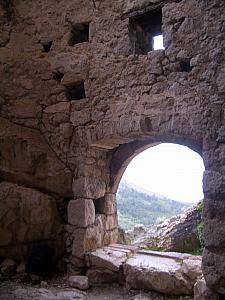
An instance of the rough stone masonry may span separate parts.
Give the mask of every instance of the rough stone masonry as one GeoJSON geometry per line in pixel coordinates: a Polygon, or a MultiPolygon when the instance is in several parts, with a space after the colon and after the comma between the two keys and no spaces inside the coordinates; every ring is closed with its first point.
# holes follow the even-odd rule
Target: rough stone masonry
{"type": "Polygon", "coordinates": [[[225,104],[224,100],[225,92],[225,2],[221,0],[94,0],[48,0],[33,1],[25,0],[0,0],[0,7],[0,225],[0,256],[10,256],[16,259],[26,259],[32,245],[39,242],[54,246],[58,258],[63,258],[71,273],[84,267],[84,253],[114,242],[117,238],[117,214],[115,194],[123,171],[134,156],[145,149],[161,142],[172,142],[185,145],[201,154],[205,163],[204,184],[204,224],[205,246],[203,261],[203,272],[208,286],[216,292],[225,293],[225,104]],[[153,37],[163,33],[165,50],[153,50],[153,37]]]}

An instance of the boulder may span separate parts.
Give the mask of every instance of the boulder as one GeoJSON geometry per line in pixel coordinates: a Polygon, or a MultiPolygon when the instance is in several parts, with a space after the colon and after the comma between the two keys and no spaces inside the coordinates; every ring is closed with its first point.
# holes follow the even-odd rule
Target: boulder
{"type": "Polygon", "coordinates": [[[20,273],[25,273],[26,266],[25,262],[22,262],[17,266],[16,271],[17,273],[22,274],[20,273]]]}
{"type": "Polygon", "coordinates": [[[74,288],[77,288],[81,290],[87,290],[89,288],[89,284],[88,277],[86,276],[80,276],[76,275],[78,276],[70,276],[68,280],[69,281],[69,285],[74,288]]]}
{"type": "Polygon", "coordinates": [[[137,225],[131,230],[126,233],[126,240],[137,246],[148,248],[156,248],[169,250],[173,251],[184,252],[191,252],[195,250],[200,247],[200,243],[197,234],[197,227],[201,220],[201,215],[196,207],[192,207],[184,211],[184,213],[180,214],[169,219],[164,221],[163,224],[146,226],[142,225],[137,225]]]}
{"type": "Polygon", "coordinates": [[[92,252],[86,255],[87,264],[89,267],[87,274],[91,283],[107,283],[118,282],[122,281],[123,275],[122,270],[122,266],[132,252],[134,248],[125,246],[114,244],[92,252]]]}
{"type": "Polygon", "coordinates": [[[185,258],[179,255],[169,255],[161,253],[160,255],[151,252],[149,255],[139,253],[128,259],[123,266],[124,274],[127,286],[136,289],[146,289],[170,295],[193,295],[193,288],[198,276],[201,275],[201,258],[192,256],[185,258]]]}
{"type": "Polygon", "coordinates": [[[106,269],[115,272],[119,271],[120,266],[126,261],[127,257],[127,252],[119,249],[114,249],[110,247],[105,247],[101,249],[97,249],[96,251],[92,252],[88,255],[89,260],[89,264],[91,267],[95,267],[99,269],[105,270],[106,269]]]}
{"type": "Polygon", "coordinates": [[[2,274],[3,275],[7,276],[8,275],[15,269],[16,269],[16,265],[17,265],[15,261],[11,259],[7,258],[3,260],[0,266],[0,270],[2,274]]]}

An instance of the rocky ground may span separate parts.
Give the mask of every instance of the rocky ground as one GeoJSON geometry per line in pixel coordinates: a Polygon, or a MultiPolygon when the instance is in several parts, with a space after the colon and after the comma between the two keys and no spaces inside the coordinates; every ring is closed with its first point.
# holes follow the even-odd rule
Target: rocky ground
{"type": "Polygon", "coordinates": [[[198,227],[201,222],[201,211],[199,208],[201,204],[197,205],[185,210],[183,213],[166,220],[162,223],[157,225],[150,225],[146,226],[141,224],[135,225],[133,229],[126,232],[123,238],[123,242],[131,244],[137,246],[141,248],[149,248],[155,250],[157,249],[162,250],[184,252],[191,253],[200,248],[201,246],[197,230],[198,227]]]}
{"type": "Polygon", "coordinates": [[[153,292],[149,292],[133,290],[128,290],[124,287],[116,284],[110,285],[96,285],[92,287],[86,291],[81,291],[77,289],[69,287],[67,283],[68,279],[65,277],[58,277],[49,281],[41,282],[40,284],[24,283],[19,282],[15,280],[8,280],[0,282],[0,300],[31,300],[29,299],[38,300],[107,300],[193,300],[193,297],[188,296],[176,297],[167,296],[158,294],[153,292]]]}

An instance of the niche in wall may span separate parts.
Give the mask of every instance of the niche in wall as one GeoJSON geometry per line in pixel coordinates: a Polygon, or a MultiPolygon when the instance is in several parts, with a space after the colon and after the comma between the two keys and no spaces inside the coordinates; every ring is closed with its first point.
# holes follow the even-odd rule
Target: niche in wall
{"type": "Polygon", "coordinates": [[[74,85],[69,85],[64,88],[66,89],[65,91],[67,99],[71,101],[72,100],[78,100],[85,99],[86,97],[85,89],[84,85],[84,81],[79,82],[72,84],[74,85]]]}
{"type": "Polygon", "coordinates": [[[89,38],[89,22],[85,22],[87,23],[81,23],[73,24],[71,30],[68,43],[69,46],[73,46],[80,43],[88,42],[89,38]]]}
{"type": "Polygon", "coordinates": [[[158,7],[157,9],[151,10],[142,14],[129,18],[129,31],[131,46],[131,52],[134,54],[146,54],[150,51],[158,49],[163,49],[162,23],[162,8],[158,7]]]}

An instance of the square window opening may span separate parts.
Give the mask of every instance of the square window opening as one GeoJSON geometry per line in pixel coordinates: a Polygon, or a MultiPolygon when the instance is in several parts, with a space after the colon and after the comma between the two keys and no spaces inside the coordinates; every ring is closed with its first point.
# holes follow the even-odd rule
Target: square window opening
{"type": "Polygon", "coordinates": [[[160,49],[164,49],[163,45],[162,24],[162,8],[158,7],[157,9],[152,10],[140,15],[129,18],[129,31],[131,46],[131,52],[134,54],[146,54],[150,51],[160,49]]]}
{"type": "Polygon", "coordinates": [[[66,86],[65,88],[66,96],[69,101],[76,100],[86,99],[86,95],[84,85],[84,81],[81,82],[79,82],[71,86],[66,86]]]}
{"type": "Polygon", "coordinates": [[[95,209],[95,214],[103,214],[104,200],[104,198],[99,198],[101,199],[94,199],[93,201],[95,209]]]}
{"type": "Polygon", "coordinates": [[[89,22],[85,23],[81,23],[75,24],[72,26],[69,38],[68,44],[69,46],[73,46],[80,43],[88,42],[89,40],[89,22]]]}

